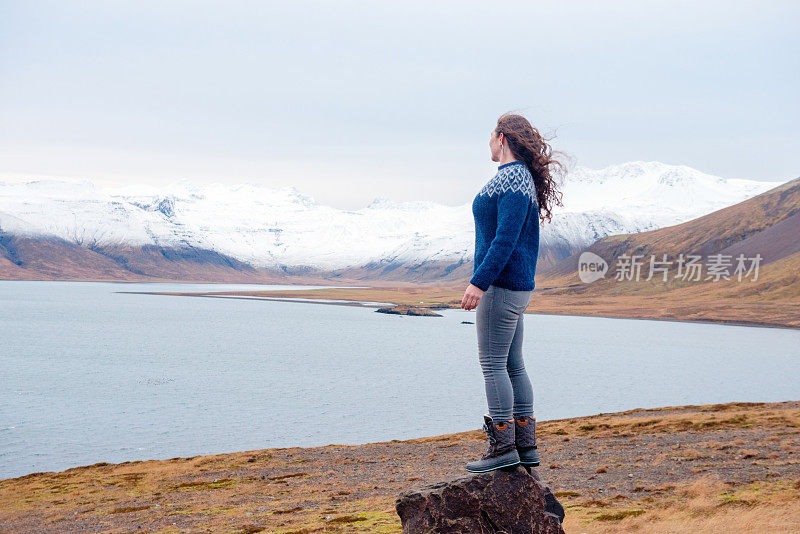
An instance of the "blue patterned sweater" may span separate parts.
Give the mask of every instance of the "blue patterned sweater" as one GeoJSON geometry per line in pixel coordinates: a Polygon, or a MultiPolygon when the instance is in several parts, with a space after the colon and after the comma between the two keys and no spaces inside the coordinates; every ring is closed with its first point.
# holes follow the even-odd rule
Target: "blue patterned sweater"
{"type": "Polygon", "coordinates": [[[470,283],[485,291],[491,285],[514,290],[531,290],[535,288],[534,278],[538,256],[539,242],[539,209],[532,175],[522,161],[513,161],[499,166],[496,175],[482,188],[473,201],[472,207],[475,223],[475,242],[474,273],[470,283]]]}

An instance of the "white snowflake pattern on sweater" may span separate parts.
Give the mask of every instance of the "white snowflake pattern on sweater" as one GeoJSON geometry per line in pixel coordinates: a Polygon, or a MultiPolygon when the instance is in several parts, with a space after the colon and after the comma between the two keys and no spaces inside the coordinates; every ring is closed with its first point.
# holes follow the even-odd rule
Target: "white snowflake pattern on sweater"
{"type": "Polygon", "coordinates": [[[501,168],[492,179],[483,186],[478,195],[486,195],[490,196],[496,194],[504,193],[508,191],[520,192],[530,197],[532,202],[536,202],[535,185],[531,174],[526,165],[514,163],[501,168]]]}

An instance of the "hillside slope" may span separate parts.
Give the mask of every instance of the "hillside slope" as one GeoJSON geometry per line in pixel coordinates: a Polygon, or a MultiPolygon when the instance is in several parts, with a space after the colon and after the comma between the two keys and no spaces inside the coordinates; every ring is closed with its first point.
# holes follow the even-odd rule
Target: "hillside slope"
{"type": "Polygon", "coordinates": [[[745,201],[684,223],[648,232],[610,236],[599,240],[586,249],[607,262],[609,271],[597,281],[583,282],[578,274],[580,251],[537,275],[535,310],[544,313],[583,314],[634,317],[697,319],[747,324],[778,325],[800,327],[800,179],[796,179],[745,201]],[[678,261],[680,254],[698,256],[701,269],[689,275],[684,265],[680,276],[678,261]],[[665,253],[669,263],[665,282],[664,273],[656,271],[650,276],[651,260],[662,261],[665,253]],[[643,255],[639,281],[630,267],[630,258],[634,255],[643,255]],[[716,273],[708,268],[714,263],[716,255],[727,256],[728,265],[721,266],[716,273]],[[741,281],[735,271],[739,254],[743,254],[741,281]]]}
{"type": "MultiPolygon", "coordinates": [[[[548,269],[538,272],[537,283],[541,288],[557,286],[575,291],[596,293],[610,291],[642,291],[647,286],[656,286],[656,290],[670,289],[695,282],[688,282],[677,277],[677,260],[680,255],[699,255],[705,264],[712,255],[721,254],[733,256],[743,253],[747,259],[760,253],[759,272],[770,264],[789,257],[800,252],[800,177],[740,203],[680,224],[646,232],[609,236],[598,240],[584,250],[577,252],[548,269]],[[647,285],[626,279],[624,284],[615,278],[621,266],[620,259],[623,255],[643,255],[644,268],[649,266],[653,254],[658,262],[665,255],[676,262],[671,266],[667,283],[656,273],[647,285]],[[579,256],[585,251],[592,252],[608,262],[609,271],[603,279],[590,283],[582,283],[578,275],[579,256]]],[[[783,269],[794,263],[790,260],[772,268],[783,269]]],[[[712,283],[724,286],[722,280],[712,283]]],[[[642,275],[648,274],[643,267],[642,275]]]]}

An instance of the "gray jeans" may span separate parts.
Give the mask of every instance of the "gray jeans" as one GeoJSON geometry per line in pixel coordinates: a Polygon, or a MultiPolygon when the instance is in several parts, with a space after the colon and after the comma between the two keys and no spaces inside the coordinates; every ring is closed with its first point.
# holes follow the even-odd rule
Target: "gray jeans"
{"type": "Polygon", "coordinates": [[[522,351],[524,311],[529,304],[533,291],[517,291],[490,285],[483,294],[476,308],[476,324],[479,353],[479,360],[484,376],[489,415],[494,419],[509,420],[514,415],[523,415],[533,417],[533,389],[525,368],[522,351]]]}

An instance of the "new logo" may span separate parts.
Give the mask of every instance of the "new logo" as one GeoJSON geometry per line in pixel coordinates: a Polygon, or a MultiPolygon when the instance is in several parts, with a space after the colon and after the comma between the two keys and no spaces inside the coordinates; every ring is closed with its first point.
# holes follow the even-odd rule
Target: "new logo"
{"type": "Polygon", "coordinates": [[[578,272],[580,280],[585,283],[590,283],[604,277],[608,269],[608,264],[603,258],[589,251],[585,251],[580,256],[578,262],[578,272]]]}

